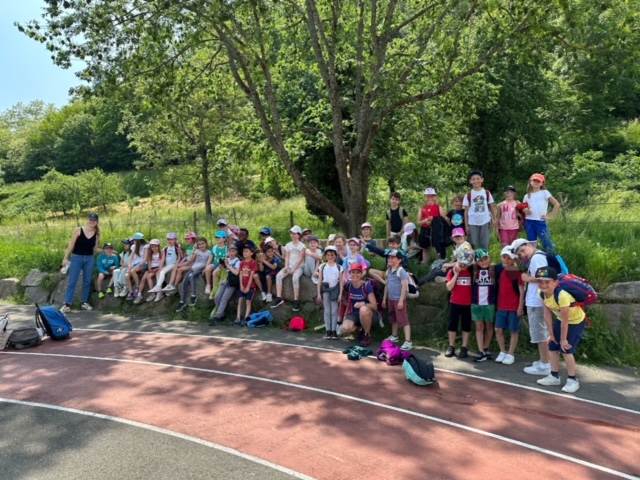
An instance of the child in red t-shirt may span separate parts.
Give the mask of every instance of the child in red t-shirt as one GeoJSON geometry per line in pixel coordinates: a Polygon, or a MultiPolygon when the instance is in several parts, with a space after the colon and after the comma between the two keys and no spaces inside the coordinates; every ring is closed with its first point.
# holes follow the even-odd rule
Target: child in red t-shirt
{"type": "Polygon", "coordinates": [[[505,246],[501,253],[501,265],[495,265],[495,273],[498,283],[497,311],[495,325],[496,339],[500,348],[500,352],[495,361],[506,365],[512,365],[515,359],[514,354],[518,341],[520,320],[524,313],[524,283],[522,279],[522,274],[517,265],[517,257],[512,251],[511,246],[505,246]],[[507,353],[504,335],[504,328],[509,328],[510,334],[509,348],[507,353]]]}
{"type": "Polygon", "coordinates": [[[447,290],[451,292],[450,305],[449,328],[448,326],[449,345],[445,354],[446,358],[455,356],[455,342],[459,320],[461,320],[462,336],[462,346],[459,354],[459,358],[466,358],[468,355],[468,344],[470,336],[472,319],[471,313],[472,295],[472,275],[470,267],[473,263],[473,251],[462,249],[457,256],[457,261],[453,268],[448,272],[446,279],[446,284],[447,290]]]}
{"type": "Polygon", "coordinates": [[[237,318],[234,322],[235,325],[246,326],[249,317],[251,313],[252,301],[255,290],[254,274],[258,271],[259,267],[255,259],[253,259],[253,251],[251,247],[247,245],[243,249],[243,259],[240,264],[240,273],[239,277],[240,285],[238,292],[238,297],[237,318]],[[240,320],[242,317],[243,304],[246,304],[246,308],[244,320],[240,320]]]}

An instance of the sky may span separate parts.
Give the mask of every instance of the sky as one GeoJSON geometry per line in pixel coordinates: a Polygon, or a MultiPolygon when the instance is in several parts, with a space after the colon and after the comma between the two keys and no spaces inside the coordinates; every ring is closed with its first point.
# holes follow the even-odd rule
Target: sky
{"type": "Polygon", "coordinates": [[[45,45],[27,37],[12,24],[16,21],[26,23],[32,19],[40,19],[45,4],[44,0],[4,0],[0,9],[0,113],[19,102],[28,103],[34,100],[42,100],[46,103],[52,103],[59,108],[69,103],[68,89],[79,85],[80,81],[74,76],[74,70],[81,70],[81,63],[77,61],[75,68],[64,70],[54,64],[45,45]]]}

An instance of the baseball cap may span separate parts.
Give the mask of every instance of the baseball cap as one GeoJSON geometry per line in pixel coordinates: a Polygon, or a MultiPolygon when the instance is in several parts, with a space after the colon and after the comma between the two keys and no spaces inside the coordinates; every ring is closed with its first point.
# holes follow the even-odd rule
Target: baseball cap
{"type": "Polygon", "coordinates": [[[353,237],[349,239],[347,243],[355,243],[359,245],[360,243],[360,242],[359,238],[355,237],[353,237]]]}
{"type": "Polygon", "coordinates": [[[416,230],[416,227],[414,223],[408,222],[410,223],[405,224],[404,226],[404,230],[405,234],[410,235],[416,230]]]}
{"type": "Polygon", "coordinates": [[[296,233],[300,235],[304,232],[302,230],[299,226],[295,225],[290,229],[291,234],[292,233],[296,233]]]}
{"type": "Polygon", "coordinates": [[[270,236],[264,239],[264,244],[268,244],[274,241],[275,239],[272,237],[270,236]]]}
{"type": "Polygon", "coordinates": [[[196,232],[190,232],[185,235],[185,239],[195,239],[197,237],[195,233],[196,232]]]}
{"type": "Polygon", "coordinates": [[[385,257],[393,257],[403,259],[404,257],[403,253],[401,251],[397,250],[390,250],[386,252],[385,253],[385,257]]]}
{"type": "Polygon", "coordinates": [[[435,189],[433,188],[427,188],[424,192],[425,195],[435,195],[437,194],[435,189]]]}
{"type": "Polygon", "coordinates": [[[349,268],[349,272],[356,270],[361,271],[361,273],[364,269],[362,264],[355,262],[357,263],[354,263],[350,264],[349,268]]]}
{"type": "Polygon", "coordinates": [[[465,249],[462,249],[457,255],[456,259],[458,263],[466,265],[472,265],[473,263],[473,252],[469,250],[465,249]]]}
{"type": "Polygon", "coordinates": [[[325,254],[329,252],[332,252],[337,255],[338,254],[337,249],[335,246],[330,246],[332,245],[325,247],[324,254],[325,254]]]}
{"type": "Polygon", "coordinates": [[[504,255],[508,255],[509,257],[513,259],[517,258],[517,255],[514,254],[510,246],[508,245],[504,247],[501,252],[501,256],[504,255]]]}
{"type": "Polygon", "coordinates": [[[88,220],[93,220],[98,221],[99,219],[98,215],[94,213],[92,213],[88,215],[88,220]]]}
{"type": "Polygon", "coordinates": [[[178,237],[176,233],[175,232],[171,232],[167,234],[166,238],[169,239],[177,239],[178,237]]]}
{"type": "Polygon", "coordinates": [[[302,234],[309,233],[313,232],[311,228],[305,228],[303,229],[302,230],[302,234]]]}
{"type": "Polygon", "coordinates": [[[545,182],[545,178],[544,175],[537,173],[533,173],[535,174],[531,175],[530,180],[537,180],[543,183],[545,182]]]}
{"type": "Polygon", "coordinates": [[[103,245],[103,249],[112,249],[114,248],[112,244],[107,242],[103,245]]]}
{"type": "Polygon", "coordinates": [[[319,238],[317,236],[313,235],[309,236],[307,240],[310,242],[311,241],[315,241],[319,242],[319,238]]]}
{"type": "Polygon", "coordinates": [[[228,250],[235,250],[237,251],[238,249],[236,245],[234,244],[232,244],[228,246],[228,250]]]}
{"type": "Polygon", "coordinates": [[[483,178],[484,178],[483,172],[480,170],[472,170],[469,174],[468,176],[469,180],[472,176],[477,175],[483,178]]]}
{"type": "Polygon", "coordinates": [[[543,279],[556,280],[558,279],[558,272],[553,268],[548,266],[544,266],[537,269],[535,276],[535,278],[543,279]]]}
{"type": "Polygon", "coordinates": [[[490,256],[487,250],[480,248],[475,251],[475,260],[478,261],[486,257],[490,257],[490,256]]]}
{"type": "Polygon", "coordinates": [[[226,232],[221,230],[215,234],[215,238],[227,238],[228,236],[226,232]]]}
{"type": "Polygon", "coordinates": [[[151,245],[161,245],[161,243],[159,239],[153,239],[149,242],[150,244],[151,245]]]}
{"type": "Polygon", "coordinates": [[[260,232],[260,234],[265,235],[266,235],[270,236],[272,233],[271,229],[267,227],[264,227],[260,232]]]}
{"type": "Polygon", "coordinates": [[[516,239],[510,246],[511,249],[513,253],[517,255],[518,254],[518,250],[523,246],[530,243],[528,240],[520,238],[521,239],[516,239]]]}
{"type": "Polygon", "coordinates": [[[137,232],[132,236],[132,240],[140,240],[144,239],[144,234],[140,233],[141,232],[137,232]]]}
{"type": "Polygon", "coordinates": [[[228,224],[227,220],[222,218],[217,221],[217,225],[220,226],[227,226],[228,224]]]}
{"type": "Polygon", "coordinates": [[[125,239],[121,241],[122,244],[127,245],[132,245],[133,243],[131,239],[125,239]]]}
{"type": "Polygon", "coordinates": [[[517,192],[516,188],[512,185],[509,185],[505,187],[505,192],[510,191],[515,193],[516,192],[517,192]]]}
{"type": "Polygon", "coordinates": [[[459,227],[452,229],[452,237],[461,236],[465,236],[465,232],[463,228],[459,227]]]}
{"type": "Polygon", "coordinates": [[[372,225],[368,222],[366,222],[361,225],[362,230],[364,228],[372,228],[372,225]]]}

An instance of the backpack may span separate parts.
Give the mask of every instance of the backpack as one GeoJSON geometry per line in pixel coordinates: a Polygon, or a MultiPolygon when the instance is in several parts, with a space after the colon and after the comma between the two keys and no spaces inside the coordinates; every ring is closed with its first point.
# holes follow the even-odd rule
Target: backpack
{"type": "Polygon", "coordinates": [[[548,266],[554,269],[559,274],[568,274],[569,272],[568,268],[566,264],[561,256],[557,254],[540,251],[537,251],[533,254],[540,254],[546,256],[548,266]]]}
{"type": "Polygon", "coordinates": [[[405,359],[406,359],[411,355],[409,352],[403,351],[390,340],[387,339],[382,342],[381,347],[376,353],[376,357],[381,361],[385,361],[389,366],[397,365],[401,365],[405,359]]]}
{"type": "Polygon", "coordinates": [[[66,316],[53,306],[39,307],[36,303],[36,312],[35,317],[36,325],[44,330],[49,337],[54,340],[61,340],[68,339],[73,328],[66,316]]]}
{"type": "Polygon", "coordinates": [[[421,359],[412,354],[408,358],[404,360],[402,366],[407,379],[417,385],[423,386],[432,384],[436,381],[435,376],[435,370],[432,362],[421,359]]]}
{"type": "Polygon", "coordinates": [[[43,342],[38,331],[35,327],[26,327],[13,330],[9,338],[8,346],[16,349],[17,350],[39,345],[43,342]]]}
{"type": "Polygon", "coordinates": [[[247,323],[247,327],[252,328],[263,328],[269,326],[273,321],[273,317],[270,311],[266,310],[261,312],[255,312],[250,315],[247,323]]]}
{"type": "Polygon", "coordinates": [[[307,327],[305,319],[303,317],[297,316],[298,317],[293,317],[290,321],[287,330],[296,331],[301,331],[306,329],[307,327]]]}
{"type": "MultiPolygon", "coordinates": [[[[575,306],[577,305],[582,307],[591,305],[598,301],[598,294],[588,281],[573,274],[562,274],[558,276],[558,286],[554,291],[554,298],[557,304],[561,289],[567,292],[577,300],[570,306],[575,306]]],[[[540,294],[544,300],[544,293],[540,292],[540,294]]]]}
{"type": "Polygon", "coordinates": [[[0,350],[4,350],[8,345],[11,334],[13,330],[9,324],[9,315],[5,315],[0,318],[0,350]]]}

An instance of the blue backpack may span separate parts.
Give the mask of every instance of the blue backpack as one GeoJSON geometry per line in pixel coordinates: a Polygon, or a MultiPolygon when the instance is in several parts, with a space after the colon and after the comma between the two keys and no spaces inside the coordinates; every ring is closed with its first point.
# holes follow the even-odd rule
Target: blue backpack
{"type": "Polygon", "coordinates": [[[265,311],[252,313],[249,317],[249,319],[247,322],[247,327],[252,328],[263,328],[269,326],[273,321],[272,313],[268,310],[265,311]]]}
{"type": "Polygon", "coordinates": [[[569,270],[565,262],[562,257],[558,254],[550,253],[541,251],[537,251],[533,254],[541,254],[546,257],[548,266],[553,268],[559,274],[568,274],[569,270]]]}
{"type": "Polygon", "coordinates": [[[65,315],[53,306],[39,307],[36,303],[36,312],[35,319],[37,326],[43,329],[52,340],[63,340],[69,338],[73,328],[65,315]]]}

